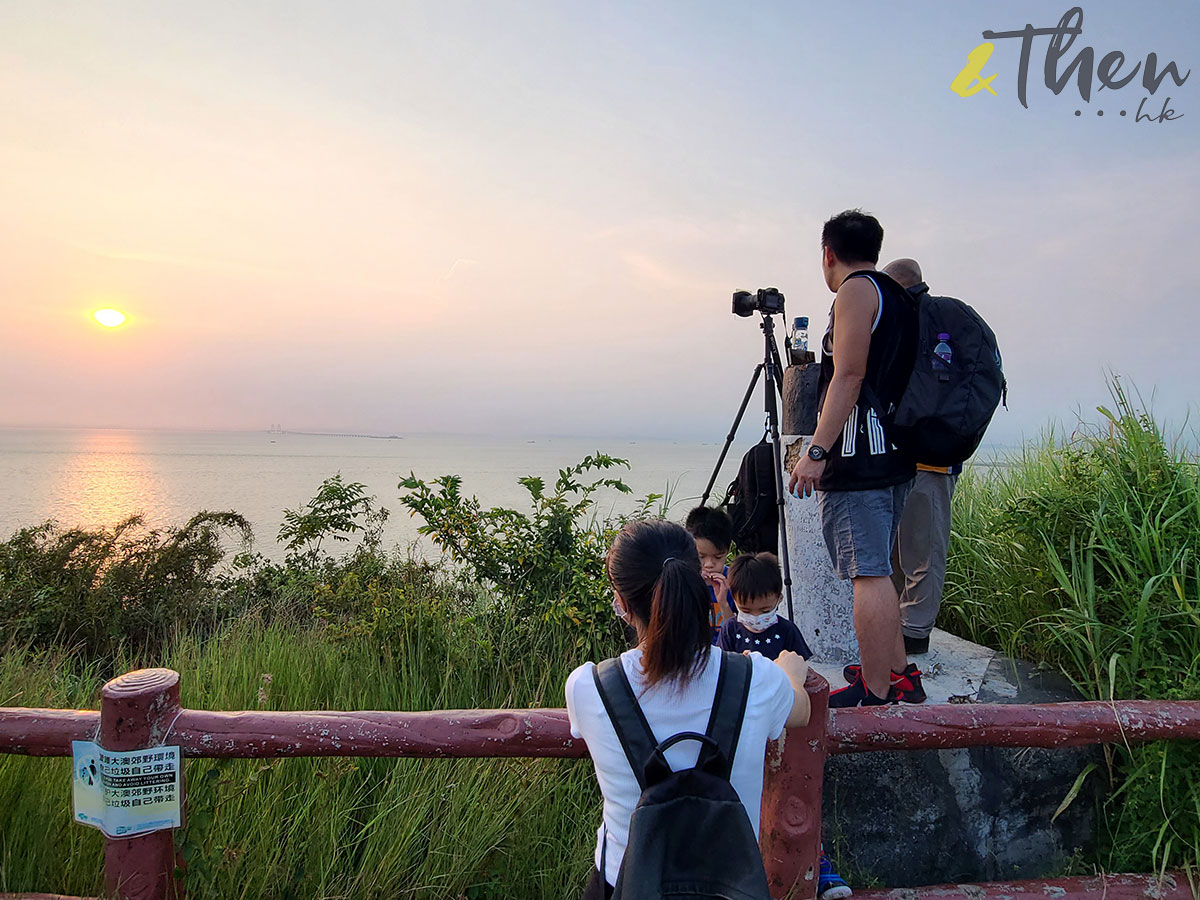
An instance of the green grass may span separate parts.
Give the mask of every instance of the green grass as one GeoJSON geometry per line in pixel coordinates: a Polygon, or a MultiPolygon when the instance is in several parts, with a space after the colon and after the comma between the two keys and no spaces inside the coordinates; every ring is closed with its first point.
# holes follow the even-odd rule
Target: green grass
{"type": "MultiPolygon", "coordinates": [[[[188,821],[178,841],[189,861],[188,888],[193,898],[560,897],[579,891],[590,864],[591,830],[599,816],[599,798],[586,760],[387,760],[335,759],[187,762],[188,821]]],[[[564,677],[574,664],[573,643],[525,628],[485,641],[478,631],[484,620],[459,621],[436,613],[382,642],[362,637],[333,640],[325,629],[284,624],[239,623],[208,640],[183,635],[162,658],[123,657],[114,664],[118,671],[153,662],[181,671],[184,706],[220,709],[405,709],[560,706],[564,677]],[[443,654],[446,639],[470,641],[463,653],[443,654]]],[[[99,892],[102,848],[100,834],[70,822],[69,762],[0,755],[0,891],[99,892]]],[[[63,654],[12,650],[0,661],[0,695],[6,705],[95,707],[102,673],[63,654]]]]}
{"type": "MultiPolygon", "coordinates": [[[[1101,424],[1080,429],[1069,441],[1051,435],[1023,452],[1011,467],[963,472],[955,494],[943,627],[1017,657],[1042,663],[1067,675],[1087,699],[1200,699],[1200,473],[1195,456],[1165,438],[1157,424],[1114,382],[1112,410],[1101,409],[1101,424]]],[[[1111,871],[1149,871],[1186,864],[1200,867],[1200,743],[1174,742],[1132,747],[1116,745],[1106,749],[1107,770],[1095,773],[1102,781],[1100,849],[1094,863],[1111,871]]]]}

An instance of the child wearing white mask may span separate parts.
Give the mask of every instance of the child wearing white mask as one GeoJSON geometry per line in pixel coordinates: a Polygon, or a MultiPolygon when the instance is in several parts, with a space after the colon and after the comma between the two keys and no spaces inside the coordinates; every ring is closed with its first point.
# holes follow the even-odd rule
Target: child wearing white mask
{"type": "Polygon", "coordinates": [[[783,650],[792,650],[807,659],[813,655],[802,634],[795,624],[777,614],[782,598],[782,581],[778,558],[770,553],[744,554],[736,558],[728,570],[728,584],[738,615],[722,623],[716,646],[724,650],[758,652],[768,659],[776,659],[783,650]]]}
{"type": "MultiPolygon", "coordinates": [[[[723,650],[754,651],[773,661],[785,650],[792,651],[808,659],[813,655],[798,627],[778,613],[783,588],[779,562],[776,556],[768,552],[739,555],[729,567],[727,575],[728,586],[737,610],[736,617],[722,623],[716,645],[723,650]]],[[[835,871],[822,846],[820,854],[817,894],[818,900],[844,900],[852,895],[852,889],[835,871]]]]}

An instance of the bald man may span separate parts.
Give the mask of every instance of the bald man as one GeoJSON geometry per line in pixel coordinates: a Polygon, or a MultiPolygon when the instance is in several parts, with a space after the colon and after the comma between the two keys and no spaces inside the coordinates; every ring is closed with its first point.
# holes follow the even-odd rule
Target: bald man
{"type": "MultiPolygon", "coordinates": [[[[901,627],[906,654],[918,655],[928,652],[930,634],[935,624],[943,594],[951,520],[951,500],[961,466],[937,467],[918,464],[916,476],[904,507],[893,552],[893,581],[900,597],[901,627]]],[[[902,257],[887,264],[882,270],[908,291],[919,302],[930,293],[916,260],[902,257]]]]}

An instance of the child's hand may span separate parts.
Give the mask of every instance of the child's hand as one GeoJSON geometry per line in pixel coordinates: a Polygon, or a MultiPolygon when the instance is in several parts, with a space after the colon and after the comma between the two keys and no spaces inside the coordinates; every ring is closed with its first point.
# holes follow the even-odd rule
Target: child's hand
{"type": "Polygon", "coordinates": [[[809,667],[803,656],[793,651],[783,650],[774,662],[782,669],[792,685],[793,693],[793,706],[786,723],[787,727],[799,727],[807,724],[810,716],[811,709],[809,697],[804,686],[809,667]]]}
{"type": "Polygon", "coordinates": [[[803,686],[807,676],[809,665],[803,656],[793,651],[783,650],[776,659],[775,663],[782,668],[794,686],[803,686]]]}
{"type": "Polygon", "coordinates": [[[704,576],[704,578],[712,587],[715,597],[719,600],[723,599],[728,591],[728,579],[722,572],[715,572],[704,576]]]}

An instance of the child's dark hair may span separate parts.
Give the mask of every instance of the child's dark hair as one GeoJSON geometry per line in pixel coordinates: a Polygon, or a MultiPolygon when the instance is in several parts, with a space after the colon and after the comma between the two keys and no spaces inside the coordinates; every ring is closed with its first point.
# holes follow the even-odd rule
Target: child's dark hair
{"type": "Polygon", "coordinates": [[[693,538],[679,525],[661,520],[630,521],[619,533],[608,553],[606,563],[609,578],[629,611],[646,625],[642,640],[642,667],[649,685],[673,678],[685,683],[700,673],[707,662],[711,639],[709,620],[710,599],[708,590],[702,579],[699,559],[693,538]]]}
{"type": "Polygon", "coordinates": [[[728,550],[733,540],[733,526],[730,518],[726,512],[718,507],[697,506],[686,515],[685,527],[694,539],[704,539],[709,541],[719,550],[728,550]]]}
{"type": "Polygon", "coordinates": [[[883,230],[877,219],[860,209],[842,211],[824,224],[822,234],[822,246],[829,248],[837,259],[845,263],[868,262],[875,265],[878,261],[883,239],[883,230]]]}
{"type": "Polygon", "coordinates": [[[780,595],[783,588],[778,557],[768,551],[754,554],[744,554],[737,557],[729,567],[728,576],[729,589],[735,598],[753,599],[759,597],[780,595]]]}

